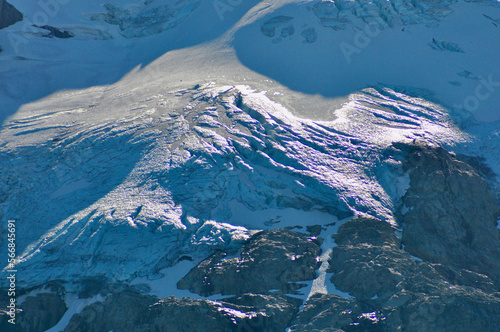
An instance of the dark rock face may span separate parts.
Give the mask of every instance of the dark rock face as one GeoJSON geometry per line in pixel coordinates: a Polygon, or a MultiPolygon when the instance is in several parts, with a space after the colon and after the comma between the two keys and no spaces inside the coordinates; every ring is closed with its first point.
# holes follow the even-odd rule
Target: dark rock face
{"type": "Polygon", "coordinates": [[[321,252],[319,240],[308,235],[287,230],[277,230],[255,234],[242,249],[239,257],[223,260],[225,253],[216,253],[193,269],[179,282],[179,286],[204,295],[220,293],[240,295],[219,302],[204,300],[171,297],[164,299],[142,294],[129,288],[119,293],[113,293],[102,303],[94,303],[72,318],[66,331],[108,331],[112,330],[129,331],[284,331],[297,313],[302,300],[286,296],[281,292],[270,292],[271,288],[290,292],[301,286],[289,282],[314,279],[319,263],[317,258],[321,252]]]}
{"type": "MultiPolygon", "coordinates": [[[[400,316],[406,331],[498,331],[500,327],[498,320],[500,313],[500,298],[498,294],[490,296],[483,293],[477,293],[469,289],[455,289],[449,293],[443,292],[436,294],[422,295],[415,297],[394,316],[400,316]]],[[[388,317],[389,325],[394,321],[392,317],[388,317]]]]}
{"type": "Polygon", "coordinates": [[[61,30],[55,27],[46,25],[42,26],[36,26],[35,24],[35,27],[46,30],[49,32],[47,34],[43,35],[44,37],[53,38],[59,38],[63,39],[75,37],[74,36],[71,32],[61,30]]]}
{"type": "Polygon", "coordinates": [[[431,264],[431,266],[447,280],[453,284],[473,287],[481,289],[487,292],[492,292],[499,289],[494,284],[492,280],[488,276],[464,269],[454,269],[450,267],[440,264],[431,264]]]}
{"type": "Polygon", "coordinates": [[[42,293],[35,296],[30,296],[20,305],[15,317],[15,325],[7,322],[10,318],[5,311],[0,312],[0,331],[23,332],[43,332],[57,324],[67,310],[67,307],[65,302],[61,295],[56,293],[42,293]]]}
{"type": "Polygon", "coordinates": [[[23,20],[23,14],[10,4],[5,1],[7,0],[0,0],[0,29],[2,29],[11,25],[19,21],[23,20]]]}
{"type": "Polygon", "coordinates": [[[277,289],[286,293],[293,291],[304,285],[289,282],[297,282],[314,279],[316,275],[315,270],[320,266],[317,258],[321,252],[319,239],[304,234],[284,229],[266,232],[262,232],[252,237],[242,249],[239,257],[226,259],[226,253],[217,253],[202,262],[188,273],[178,284],[179,289],[188,289],[192,292],[205,296],[216,294],[228,294],[259,293],[264,294],[273,289],[277,289]]]}
{"type": "Polygon", "coordinates": [[[170,297],[163,299],[127,291],[122,293],[112,295],[103,303],[94,303],[72,318],[65,332],[101,331],[106,332],[111,330],[118,331],[132,331],[137,332],[146,331],[185,332],[204,331],[281,331],[287,328],[302,301],[278,294],[268,295],[247,294],[239,297],[230,298],[220,302],[213,301],[170,297]]]}
{"type": "Polygon", "coordinates": [[[81,332],[88,331],[108,331],[113,329],[122,330],[128,329],[131,330],[139,323],[140,316],[149,306],[154,304],[158,299],[152,296],[144,295],[134,292],[123,292],[123,293],[111,295],[104,303],[98,302],[86,307],[81,313],[73,316],[65,331],[77,331],[81,332]]]}
{"type": "Polygon", "coordinates": [[[394,248],[400,248],[401,244],[390,225],[374,218],[357,218],[342,225],[338,233],[333,236],[336,242],[339,246],[364,244],[383,247],[384,246],[388,246],[394,248]]]}
{"type": "Polygon", "coordinates": [[[291,331],[326,332],[361,331],[384,331],[382,321],[386,319],[380,313],[369,309],[367,305],[362,305],[355,299],[347,299],[331,294],[314,294],[308,301],[291,326],[291,331]]]}
{"type": "Polygon", "coordinates": [[[369,299],[373,297],[388,298],[396,292],[398,286],[413,274],[420,272],[416,261],[399,248],[399,241],[394,234],[394,230],[386,223],[372,218],[357,218],[342,225],[334,236],[338,246],[333,248],[330,263],[329,272],[335,272],[331,279],[338,289],[350,293],[359,299],[369,299]]]}
{"type": "Polygon", "coordinates": [[[53,293],[43,293],[33,297],[28,297],[22,305],[20,306],[23,311],[19,318],[19,324],[25,331],[39,331],[41,332],[46,330],[57,324],[67,310],[67,307],[65,302],[61,295],[53,293]]]}
{"type": "Polygon", "coordinates": [[[396,237],[393,229],[387,224],[372,218],[358,217],[342,225],[334,238],[338,246],[332,249],[329,271],[334,273],[330,279],[337,288],[356,297],[348,299],[329,294],[318,294],[310,298],[308,302],[292,323],[292,331],[499,331],[500,301],[498,278],[500,259],[498,232],[496,222],[499,215],[497,203],[479,174],[475,169],[442,149],[418,146],[403,146],[407,160],[405,166],[410,175],[411,185],[403,200],[409,210],[402,218],[403,226],[402,242],[396,237]],[[425,260],[421,261],[411,257],[410,253],[425,260]]]}
{"type": "Polygon", "coordinates": [[[416,271],[417,265],[409,255],[397,249],[386,247],[387,248],[363,244],[361,244],[355,247],[349,246],[342,246],[334,248],[330,264],[330,272],[335,272],[331,280],[340,290],[350,293],[360,299],[368,299],[375,296],[380,297],[386,297],[391,296],[396,289],[396,286],[408,278],[411,273],[416,271]]]}
{"type": "Polygon", "coordinates": [[[401,293],[397,299],[406,305],[392,306],[379,301],[361,301],[354,299],[347,299],[330,294],[317,294],[310,298],[304,308],[297,316],[291,326],[291,331],[298,332],[326,332],[407,331],[492,331],[498,331],[499,297],[479,296],[475,294],[455,293],[451,295],[435,295],[427,296],[410,293],[401,293]],[[488,303],[493,304],[495,308],[489,308],[488,303]]]}
{"type": "Polygon", "coordinates": [[[238,309],[244,312],[250,312],[247,310],[256,310],[257,315],[248,320],[243,321],[238,326],[238,331],[278,331],[283,330],[290,325],[291,321],[298,311],[301,304],[302,300],[283,295],[281,292],[275,292],[270,295],[252,294],[245,294],[241,296],[230,298],[224,300],[225,305],[238,309]]]}
{"type": "Polygon", "coordinates": [[[402,240],[406,251],[427,261],[438,263],[461,269],[465,269],[490,276],[495,282],[500,283],[500,233],[496,227],[496,222],[500,215],[496,200],[476,170],[467,164],[459,160],[442,148],[412,147],[405,166],[410,172],[410,188],[403,198],[403,202],[410,210],[402,218],[404,229],[402,240]]]}
{"type": "Polygon", "coordinates": [[[356,299],[345,299],[330,295],[318,295],[310,299],[304,310],[300,312],[294,322],[296,328],[292,331],[331,331],[331,326],[345,331],[449,331],[497,331],[500,325],[495,317],[500,317],[500,296],[490,278],[472,271],[461,269],[456,269],[442,265],[416,261],[410,255],[399,248],[399,242],[394,235],[394,231],[384,223],[370,218],[357,218],[342,225],[334,237],[339,246],[333,249],[330,264],[330,271],[334,273],[331,280],[339,290],[355,295],[356,299]],[[374,325],[366,327],[370,320],[374,325]]]}

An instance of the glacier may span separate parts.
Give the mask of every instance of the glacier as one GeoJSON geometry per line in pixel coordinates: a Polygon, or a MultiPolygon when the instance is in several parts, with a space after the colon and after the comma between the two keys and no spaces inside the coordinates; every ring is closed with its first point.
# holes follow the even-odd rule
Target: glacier
{"type": "Polygon", "coordinates": [[[27,247],[19,258],[25,285],[41,284],[52,279],[76,279],[100,274],[126,281],[145,276],[156,278],[160,271],[173,265],[183,255],[205,255],[216,248],[228,248],[243,243],[253,231],[266,228],[266,219],[240,218],[255,211],[270,211],[283,216],[282,224],[300,224],[320,214],[342,219],[358,213],[369,213],[395,225],[394,212],[402,193],[392,188],[402,174],[400,162],[383,151],[394,142],[410,142],[423,139],[435,145],[451,145],[467,139],[444,111],[424,100],[408,96],[387,88],[370,88],[352,96],[332,121],[314,121],[297,117],[281,105],[271,100],[262,92],[243,86],[218,86],[213,82],[187,89],[157,92],[154,97],[140,99],[121,110],[105,97],[85,108],[68,109],[61,103],[57,109],[36,109],[27,117],[13,121],[3,129],[1,138],[6,160],[2,163],[3,185],[8,196],[3,205],[4,214],[32,222],[21,224],[19,246],[27,247]],[[72,213],[73,201],[86,206],[72,213]],[[23,183],[12,181],[27,176],[31,178],[23,183]],[[112,108],[107,117],[101,115],[112,108]]]}
{"type": "MultiPolygon", "coordinates": [[[[137,287],[152,295],[224,302],[226,295],[201,296],[175,286],[186,273],[215,252],[228,252],[236,258],[243,245],[262,230],[290,229],[308,234],[308,226],[321,225],[318,236],[324,238],[317,276],[292,296],[302,300],[301,311],[320,294],[338,296],[349,301],[355,297],[335,287],[327,260],[336,244],[332,237],[342,224],[359,216],[388,222],[401,239],[402,228],[398,221],[409,211],[403,200],[411,181],[395,146],[400,143],[443,147],[456,156],[467,155],[485,165],[489,189],[500,200],[500,97],[499,34],[500,4],[497,0],[383,1],[196,1],[88,1],[84,3],[57,1],[53,11],[21,1],[10,0],[26,19],[0,31],[0,216],[3,235],[8,220],[17,219],[19,288],[36,289],[57,279],[64,283],[69,310],[54,330],[65,328],[73,315],[92,303],[107,301],[100,295],[81,300],[75,298],[85,280],[104,279],[137,287]],[[43,38],[40,30],[30,25],[41,11],[47,15],[47,24],[75,35],[69,39],[43,38]]],[[[221,314],[251,319],[253,314],[219,306],[221,314]]],[[[0,237],[0,256],[7,256],[7,240],[0,237]]],[[[0,287],[7,287],[7,279],[1,278],[0,287]]],[[[372,311],[362,314],[370,321],[372,311]]]]}

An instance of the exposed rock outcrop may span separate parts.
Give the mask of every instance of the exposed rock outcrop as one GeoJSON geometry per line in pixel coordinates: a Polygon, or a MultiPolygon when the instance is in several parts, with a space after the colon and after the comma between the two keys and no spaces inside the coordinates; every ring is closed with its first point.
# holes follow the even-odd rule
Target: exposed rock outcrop
{"type": "Polygon", "coordinates": [[[498,331],[499,298],[494,296],[479,295],[472,292],[456,291],[448,293],[428,295],[402,292],[394,296],[392,302],[384,302],[379,300],[363,301],[343,298],[332,294],[317,294],[312,296],[292,324],[290,331],[297,332],[335,332],[370,331],[374,332],[383,331],[475,331],[498,331]]]}
{"type": "Polygon", "coordinates": [[[403,199],[404,203],[409,210],[402,218],[404,228],[402,240],[406,251],[427,261],[446,265],[454,268],[471,270],[491,277],[495,282],[500,283],[500,233],[496,227],[496,221],[500,216],[500,212],[495,198],[484,181],[474,168],[458,159],[443,148],[434,148],[414,146],[410,149],[405,167],[410,173],[410,187],[403,199]]]}
{"type": "Polygon", "coordinates": [[[34,296],[28,296],[22,304],[20,304],[15,316],[15,325],[8,322],[9,317],[7,312],[4,311],[0,312],[0,331],[23,332],[43,332],[57,324],[68,308],[61,294],[55,293],[41,293],[34,296]]]}
{"type": "Polygon", "coordinates": [[[308,301],[291,326],[291,331],[326,332],[361,331],[383,331],[381,321],[385,320],[381,313],[369,310],[367,305],[363,306],[355,299],[347,299],[331,294],[314,294],[308,301]]]}
{"type": "Polygon", "coordinates": [[[178,284],[179,289],[188,289],[193,292],[205,296],[215,294],[267,293],[270,289],[277,289],[286,293],[293,291],[303,286],[297,282],[314,279],[316,275],[315,270],[320,266],[317,257],[321,254],[320,242],[316,237],[284,229],[267,231],[256,234],[243,247],[239,256],[234,258],[227,258],[227,253],[216,253],[205,260],[187,274],[178,284]]]}
{"type": "Polygon", "coordinates": [[[170,297],[163,299],[126,291],[109,297],[103,302],[94,303],[72,318],[65,332],[80,332],[91,331],[95,332],[122,331],[146,332],[147,331],[186,332],[203,331],[283,331],[289,324],[302,301],[288,297],[281,294],[265,295],[258,295],[248,294],[238,297],[230,298],[220,302],[185,298],[181,299],[170,297]]]}
{"type": "Polygon", "coordinates": [[[39,26],[35,25],[35,27],[46,30],[49,32],[45,34],[44,33],[43,37],[54,38],[59,38],[63,39],[70,38],[74,37],[74,34],[68,31],[59,29],[55,27],[47,25],[41,26],[39,26]]]}
{"type": "Polygon", "coordinates": [[[397,292],[399,287],[415,274],[427,274],[427,278],[435,278],[440,276],[436,273],[427,269],[420,269],[417,262],[407,253],[401,250],[399,242],[392,229],[387,223],[375,219],[361,217],[348,222],[342,225],[334,236],[338,246],[332,249],[329,271],[334,273],[331,279],[338,289],[350,293],[359,299],[369,299],[375,297],[387,299],[397,292]]]}
{"type": "Polygon", "coordinates": [[[2,29],[11,25],[19,21],[23,20],[23,14],[13,6],[10,4],[5,0],[0,0],[0,29],[2,29]]]}
{"type": "Polygon", "coordinates": [[[331,295],[317,295],[311,298],[305,308],[295,319],[293,331],[331,331],[332,327],[347,331],[396,331],[400,330],[407,331],[496,331],[500,327],[496,319],[500,313],[500,297],[498,291],[488,276],[462,269],[456,269],[439,264],[432,264],[417,260],[401,249],[393,230],[385,223],[369,218],[356,218],[341,226],[334,237],[338,245],[333,249],[330,262],[330,271],[334,273],[331,280],[337,288],[356,297],[355,299],[344,299],[331,295]],[[375,326],[366,327],[367,322],[375,326]]]}

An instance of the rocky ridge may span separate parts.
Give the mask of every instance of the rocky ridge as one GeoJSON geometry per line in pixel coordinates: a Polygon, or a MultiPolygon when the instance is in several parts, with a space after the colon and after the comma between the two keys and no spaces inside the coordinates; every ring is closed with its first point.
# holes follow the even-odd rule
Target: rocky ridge
{"type": "Polygon", "coordinates": [[[330,262],[331,280],[337,288],[354,296],[352,299],[342,299],[330,294],[316,296],[310,299],[304,310],[298,314],[291,331],[327,331],[331,326],[345,331],[359,330],[382,331],[418,331],[425,330],[448,331],[452,328],[461,331],[479,330],[484,331],[495,331],[498,327],[497,323],[492,323],[490,319],[500,314],[500,298],[498,294],[498,286],[487,276],[467,270],[457,270],[437,264],[428,263],[412,256],[403,250],[401,244],[390,227],[375,219],[360,217],[343,224],[335,236],[338,247],[333,248],[330,262]],[[448,271],[452,271],[455,277],[450,278],[448,271]]]}
{"type": "Polygon", "coordinates": [[[500,234],[495,227],[500,215],[497,201],[477,171],[466,163],[461,161],[442,148],[432,149],[416,146],[411,149],[404,167],[410,172],[410,188],[403,198],[405,209],[402,219],[404,228],[402,240],[406,251],[427,261],[444,264],[456,268],[470,270],[487,275],[495,281],[498,286],[500,282],[500,234]]]}
{"type": "Polygon", "coordinates": [[[5,0],[0,0],[0,29],[6,28],[7,27],[23,19],[23,14],[12,5],[10,4],[5,0]]]}
{"type": "MultiPolygon", "coordinates": [[[[21,332],[44,332],[58,323],[68,308],[63,296],[64,288],[60,287],[58,292],[51,292],[46,289],[42,293],[27,296],[21,304],[16,310],[15,319],[15,324],[7,322],[12,318],[6,310],[0,310],[0,331],[21,332]]],[[[2,308],[7,308],[7,299],[2,299],[2,308]]]]}
{"type": "Polygon", "coordinates": [[[255,293],[267,293],[274,288],[285,293],[290,293],[304,286],[299,282],[314,279],[316,275],[315,271],[319,266],[318,258],[321,252],[320,242],[316,237],[283,229],[284,230],[266,231],[253,236],[241,249],[236,258],[226,258],[228,253],[217,253],[202,262],[178,282],[178,289],[188,289],[192,292],[205,296],[216,294],[226,295],[230,294],[237,295],[250,292],[255,293]]]}
{"type": "Polygon", "coordinates": [[[84,309],[81,313],[74,316],[65,331],[70,332],[80,332],[89,331],[104,332],[117,329],[121,331],[151,331],[182,332],[195,331],[199,332],[208,331],[274,331],[285,330],[302,301],[279,294],[265,295],[248,294],[219,301],[198,300],[189,298],[179,299],[172,297],[161,299],[151,296],[146,296],[135,293],[125,292],[109,297],[103,302],[96,303],[84,309]]]}

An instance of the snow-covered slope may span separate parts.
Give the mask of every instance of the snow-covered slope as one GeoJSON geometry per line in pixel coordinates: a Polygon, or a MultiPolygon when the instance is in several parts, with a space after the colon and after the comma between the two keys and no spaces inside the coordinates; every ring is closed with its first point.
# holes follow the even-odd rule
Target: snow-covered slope
{"type": "MultiPolygon", "coordinates": [[[[59,2],[52,10],[15,0],[10,1],[25,15],[25,21],[0,31],[0,113],[5,120],[0,132],[0,214],[3,227],[9,219],[17,219],[19,286],[35,286],[51,280],[77,280],[98,275],[125,282],[163,278],[185,256],[198,262],[216,249],[235,250],[258,230],[331,223],[358,214],[370,214],[396,227],[396,216],[409,181],[398,158],[387,150],[394,142],[419,142],[482,158],[495,173],[500,175],[500,64],[499,1],[272,1],[115,1],[59,2]],[[29,24],[50,25],[75,36],[67,39],[46,38],[47,30],[36,28],[29,24]]],[[[163,289],[172,290],[182,275],[164,279],[163,289]]],[[[1,256],[7,252],[7,242],[0,238],[1,256]]]]}
{"type": "Polygon", "coordinates": [[[36,108],[25,107],[29,117],[13,121],[5,127],[2,138],[5,160],[2,164],[7,198],[4,207],[8,215],[27,222],[20,223],[20,245],[27,248],[22,255],[23,279],[30,284],[53,279],[112,273],[116,279],[129,279],[139,275],[154,275],[186,254],[206,254],[201,248],[227,247],[246,239],[250,230],[265,229],[267,219],[283,217],[282,225],[310,224],[335,217],[343,218],[359,211],[372,214],[394,223],[393,211],[402,192],[397,193],[398,161],[383,158],[383,150],[393,142],[408,142],[422,138],[436,144],[453,144],[462,140],[461,134],[439,107],[420,99],[408,97],[387,89],[368,89],[351,97],[351,101],[337,112],[337,119],[330,121],[313,121],[296,117],[283,107],[269,100],[263,93],[253,92],[242,86],[235,87],[206,84],[186,90],[156,90],[154,94],[118,108],[112,96],[117,91],[91,91],[100,97],[89,105],[59,105],[40,114],[36,108]],[[47,260],[53,262],[50,269],[46,269],[47,260]],[[25,179],[21,183],[11,179],[25,179]]]}
{"type": "Polygon", "coordinates": [[[310,96],[318,94],[329,99],[340,98],[374,84],[397,85],[430,90],[433,100],[456,112],[473,113],[478,120],[498,120],[500,74],[498,70],[499,36],[499,1],[493,0],[468,2],[458,1],[390,1],[309,1],[276,1],[271,4],[257,1],[215,2],[188,1],[164,2],[113,1],[103,2],[99,0],[81,3],[60,1],[55,6],[46,8],[20,1],[11,2],[25,14],[25,20],[0,32],[2,70],[2,117],[12,114],[24,103],[38,99],[60,89],[80,88],[115,82],[138,65],[145,66],[168,51],[181,50],[190,56],[179,56],[187,63],[161,70],[165,73],[188,70],[181,79],[187,80],[190,72],[209,81],[226,77],[231,85],[246,80],[261,81],[253,75],[258,73],[274,80],[293,90],[310,96]],[[40,38],[47,30],[34,28],[32,24],[53,26],[73,34],[70,39],[40,38]]]}
{"type": "Polygon", "coordinates": [[[295,90],[330,97],[344,96],[370,85],[379,84],[408,86],[428,89],[433,92],[435,99],[450,109],[473,112],[476,118],[482,120],[499,120],[500,115],[498,111],[500,80],[498,57],[500,50],[500,37],[497,25],[490,15],[498,19],[499,3],[495,1],[484,1],[481,5],[461,2],[359,1],[322,1],[287,5],[267,13],[261,12],[258,20],[241,28],[235,36],[235,46],[238,57],[243,64],[256,71],[270,77],[295,90]],[[255,50],[260,51],[257,57],[255,50]]]}

